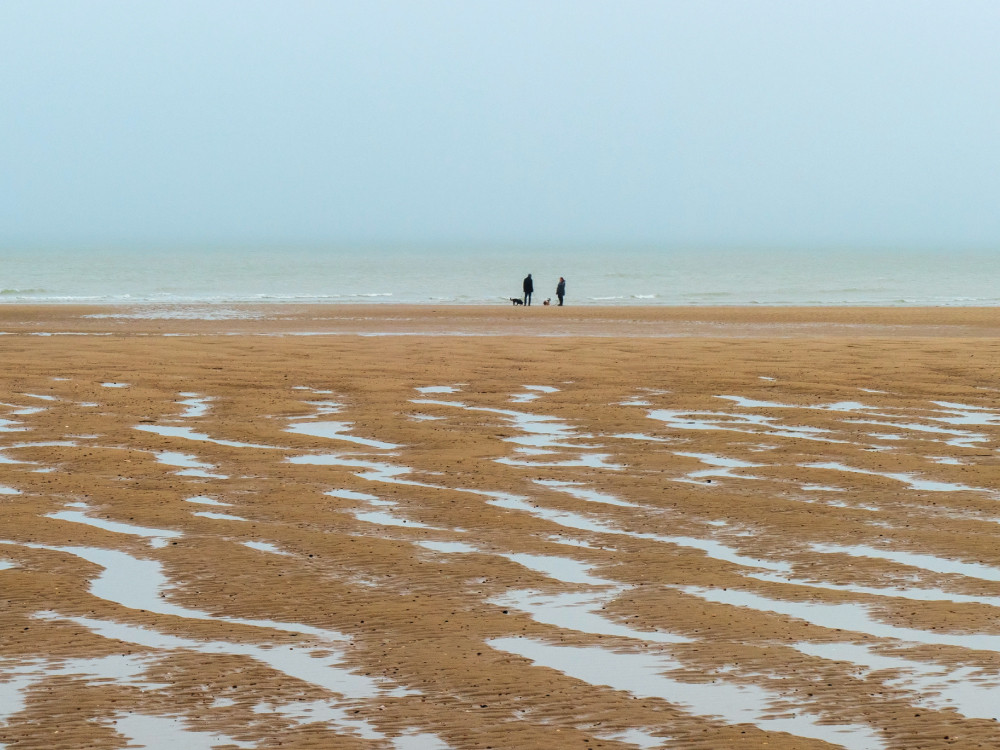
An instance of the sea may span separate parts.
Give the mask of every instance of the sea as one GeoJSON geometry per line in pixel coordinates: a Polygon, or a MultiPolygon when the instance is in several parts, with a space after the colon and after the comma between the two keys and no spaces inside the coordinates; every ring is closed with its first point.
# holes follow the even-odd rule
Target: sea
{"type": "Polygon", "coordinates": [[[566,278],[566,304],[578,306],[698,305],[927,306],[1000,306],[1000,248],[988,250],[752,249],[676,248],[606,244],[598,246],[489,247],[452,245],[431,247],[363,246],[235,248],[231,247],[0,248],[0,303],[162,305],[260,303],[395,303],[441,305],[498,305],[522,296],[522,278],[532,273],[536,304],[550,297],[555,303],[555,287],[560,277],[566,278]]]}

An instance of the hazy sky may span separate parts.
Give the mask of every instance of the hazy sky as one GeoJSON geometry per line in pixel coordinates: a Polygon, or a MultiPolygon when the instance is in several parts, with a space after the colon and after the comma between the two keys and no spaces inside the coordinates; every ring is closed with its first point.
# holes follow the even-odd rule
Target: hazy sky
{"type": "Polygon", "coordinates": [[[0,246],[55,243],[506,242],[643,242],[704,245],[995,246],[1000,250],[1000,5],[994,0],[674,0],[330,1],[276,0],[1,0],[0,5],[0,246]]]}

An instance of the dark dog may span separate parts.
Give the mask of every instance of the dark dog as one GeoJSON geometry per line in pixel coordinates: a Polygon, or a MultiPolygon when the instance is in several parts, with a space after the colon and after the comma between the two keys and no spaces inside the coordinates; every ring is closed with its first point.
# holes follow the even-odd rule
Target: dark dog
{"type": "Polygon", "coordinates": [[[551,299],[552,298],[547,298],[549,299],[544,300],[542,304],[546,306],[550,305],[551,299]]]}
{"type": "Polygon", "coordinates": [[[522,299],[516,298],[510,298],[510,302],[511,301],[513,306],[523,305],[524,303],[522,299]]]}

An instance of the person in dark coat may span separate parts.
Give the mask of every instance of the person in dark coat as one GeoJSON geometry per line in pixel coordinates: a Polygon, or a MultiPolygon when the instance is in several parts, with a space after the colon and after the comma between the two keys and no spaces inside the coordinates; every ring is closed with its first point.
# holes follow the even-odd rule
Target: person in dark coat
{"type": "Polygon", "coordinates": [[[556,288],[556,295],[558,299],[558,306],[563,306],[563,302],[565,294],[565,279],[561,276],[556,288]]]}
{"type": "Polygon", "coordinates": [[[533,293],[533,281],[530,272],[525,278],[523,282],[524,304],[530,306],[531,304],[531,297],[533,293]]]}

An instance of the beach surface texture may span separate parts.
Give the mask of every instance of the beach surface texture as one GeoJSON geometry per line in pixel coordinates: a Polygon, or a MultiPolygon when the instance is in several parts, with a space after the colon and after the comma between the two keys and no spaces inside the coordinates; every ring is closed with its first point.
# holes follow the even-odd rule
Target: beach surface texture
{"type": "Polygon", "coordinates": [[[1000,748],[1000,308],[551,307],[391,305],[3,306],[0,314],[0,749],[319,748],[430,750],[477,748],[738,748],[886,750],[1000,748]]]}

